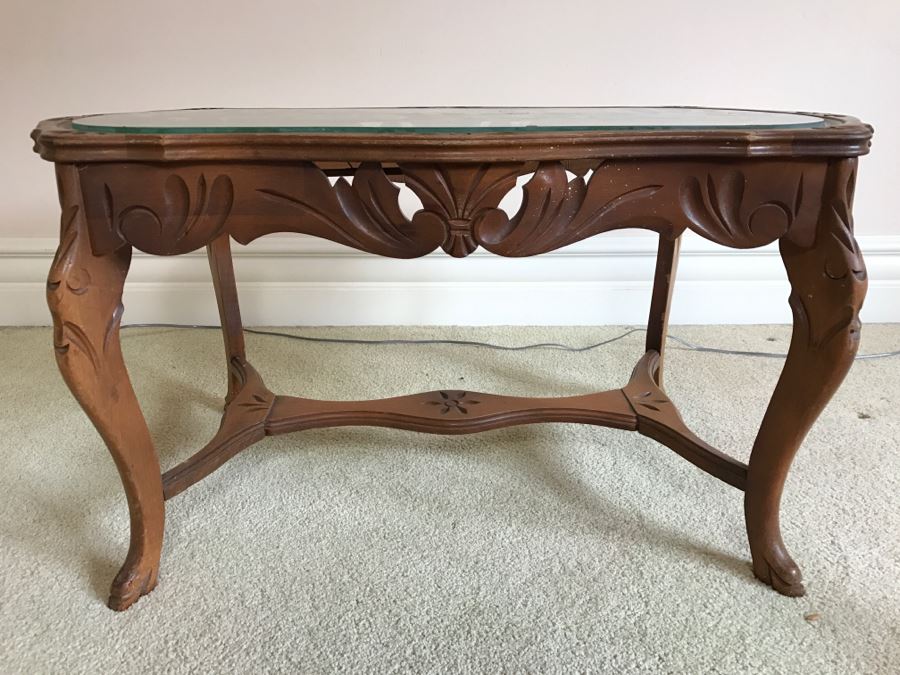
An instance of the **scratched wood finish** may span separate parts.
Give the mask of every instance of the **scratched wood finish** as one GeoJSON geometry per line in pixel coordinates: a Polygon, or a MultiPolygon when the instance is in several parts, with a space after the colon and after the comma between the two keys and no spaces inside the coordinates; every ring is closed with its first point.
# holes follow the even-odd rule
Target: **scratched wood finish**
{"type": "Polygon", "coordinates": [[[855,119],[830,115],[831,127],[814,129],[506,134],[413,137],[409,135],[181,134],[143,137],[75,132],[67,119],[45,121],[34,131],[35,149],[56,164],[62,211],[60,246],[47,282],[57,360],[66,382],[104,439],[120,472],[131,516],[131,542],[125,562],[113,584],[109,606],[124,610],[156,585],[163,534],[164,500],[177,495],[267,435],[331,426],[372,425],[443,434],[471,433],[513,425],[549,422],[583,423],[636,431],[662,443],[707,473],[745,492],[745,507],[753,573],[783,595],[803,594],[802,576],[781,538],[779,513],[784,480],[801,441],[849,369],[859,341],[859,312],[866,290],[866,271],[854,237],[851,211],[857,156],[866,152],[872,130],[855,119]],[[623,389],[559,398],[529,398],[447,389],[371,401],[323,401],[273,394],[247,360],[229,241],[244,243],[273,232],[302,232],[385,257],[414,258],[439,249],[460,258],[479,248],[507,257],[538,255],[620,227],[649,229],[660,237],[645,352],[623,389]],[[707,444],[688,428],[662,387],[663,357],[680,237],[687,229],[728,248],[751,248],[778,241],[791,286],[794,331],[788,358],[746,465],[707,444]],[[133,247],[159,256],[207,249],[223,330],[229,381],[221,427],[207,445],[185,461],[163,473],[123,363],[118,340],[122,290],[133,247]],[[399,209],[397,184],[403,182],[418,196],[422,207],[409,218],[399,209]],[[516,214],[499,209],[500,201],[529,173],[516,214]]]}

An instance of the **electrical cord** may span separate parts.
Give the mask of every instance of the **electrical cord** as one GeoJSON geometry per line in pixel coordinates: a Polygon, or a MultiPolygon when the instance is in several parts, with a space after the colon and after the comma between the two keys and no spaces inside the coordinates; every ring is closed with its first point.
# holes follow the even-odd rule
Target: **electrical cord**
{"type": "MultiPolygon", "coordinates": [[[[375,345],[453,345],[479,347],[505,351],[524,351],[534,349],[553,349],[576,353],[585,352],[607,345],[639,332],[646,332],[646,328],[630,328],[615,337],[595,343],[580,347],[551,342],[538,343],[514,346],[499,345],[482,341],[447,339],[370,339],[317,337],[250,328],[243,328],[243,332],[259,335],[280,337],[309,342],[336,344],[375,345]]],[[[787,354],[783,353],[736,350],[731,350],[698,345],[676,336],[670,334],[666,337],[689,351],[753,357],[778,358],[786,358],[787,354]]],[[[135,323],[122,326],[123,329],[140,328],[162,328],[220,330],[221,326],[213,325],[163,323],[135,323]]],[[[900,356],[900,350],[886,352],[857,355],[854,360],[868,360],[900,356]]]]}

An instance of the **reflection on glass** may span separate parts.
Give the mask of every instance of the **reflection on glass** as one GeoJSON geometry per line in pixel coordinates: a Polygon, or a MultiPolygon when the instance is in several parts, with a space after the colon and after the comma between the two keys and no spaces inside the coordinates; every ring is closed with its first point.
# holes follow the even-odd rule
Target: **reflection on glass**
{"type": "Polygon", "coordinates": [[[501,132],[635,130],[809,128],[828,124],[822,117],[807,114],[702,108],[580,107],[563,108],[390,108],[224,109],[218,108],[104,114],[75,118],[72,126],[78,130],[99,132],[148,133],[304,132],[309,133],[471,133],[483,131],[501,132]]]}

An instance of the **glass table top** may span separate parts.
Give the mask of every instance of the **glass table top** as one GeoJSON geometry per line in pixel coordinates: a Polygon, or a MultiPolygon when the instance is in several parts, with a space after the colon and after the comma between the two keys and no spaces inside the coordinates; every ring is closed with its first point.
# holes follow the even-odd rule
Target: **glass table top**
{"type": "Polygon", "coordinates": [[[827,119],[809,114],[724,109],[677,107],[513,107],[501,108],[473,107],[411,108],[214,108],[105,114],[77,117],[71,122],[74,130],[95,132],[163,134],[194,133],[436,133],[681,130],[700,129],[780,129],[827,127],[827,119]]]}

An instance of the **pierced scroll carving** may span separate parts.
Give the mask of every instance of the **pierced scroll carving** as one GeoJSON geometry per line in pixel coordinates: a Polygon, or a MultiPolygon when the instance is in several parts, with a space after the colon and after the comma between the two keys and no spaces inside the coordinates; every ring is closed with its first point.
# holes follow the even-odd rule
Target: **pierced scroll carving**
{"type": "Polygon", "coordinates": [[[294,231],[316,235],[358,249],[382,255],[400,258],[420,257],[436,249],[444,239],[445,233],[441,223],[421,219],[410,222],[401,212],[398,201],[399,188],[389,180],[381,166],[374,163],[364,163],[356,170],[351,183],[342,177],[332,186],[324,173],[313,164],[304,164],[280,170],[265,170],[253,180],[255,194],[262,199],[255,202],[253,212],[257,217],[245,227],[234,227],[232,232],[235,239],[244,244],[269,232],[294,231]]]}
{"type": "Polygon", "coordinates": [[[708,162],[677,160],[642,161],[619,159],[602,161],[463,163],[432,164],[404,163],[391,167],[391,178],[378,163],[360,163],[350,181],[342,177],[332,185],[324,171],[313,163],[257,164],[92,164],[81,168],[85,212],[95,253],[110,252],[127,242],[147,252],[168,255],[196,250],[224,232],[243,244],[275,231],[306,233],[375,254],[399,258],[420,257],[440,247],[453,256],[464,257],[480,246],[498,255],[519,257],[544,253],[606,231],[623,228],[644,228],[677,237],[686,227],[724,246],[743,248],[760,246],[791,233],[792,238],[812,237],[818,213],[826,164],[816,160],[759,160],[708,162]],[[523,188],[523,204],[512,217],[498,207],[503,197],[515,188],[517,177],[534,172],[523,188]],[[422,202],[422,207],[408,219],[398,206],[399,188],[392,179],[404,182],[422,202]]]}
{"type": "Polygon", "coordinates": [[[496,210],[485,212],[476,225],[476,238],[486,249],[504,256],[527,256],[559,248],[604,231],[628,227],[659,229],[673,226],[672,220],[664,215],[664,200],[656,196],[665,186],[660,182],[644,182],[639,167],[624,167],[609,163],[597,166],[587,184],[581,174],[569,181],[563,163],[542,163],[525,186],[522,206],[511,220],[504,211],[496,210]]]}

